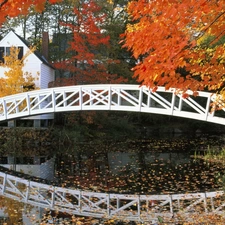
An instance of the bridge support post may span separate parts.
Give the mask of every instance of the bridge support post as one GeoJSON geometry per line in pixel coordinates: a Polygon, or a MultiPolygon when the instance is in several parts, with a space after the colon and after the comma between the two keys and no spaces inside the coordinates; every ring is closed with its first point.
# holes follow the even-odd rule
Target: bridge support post
{"type": "Polygon", "coordinates": [[[37,119],[34,119],[33,122],[33,126],[36,128],[40,128],[41,126],[41,120],[37,119]]]}
{"type": "Polygon", "coordinates": [[[8,122],[8,127],[16,127],[16,120],[11,120],[9,121],[8,122]]]}

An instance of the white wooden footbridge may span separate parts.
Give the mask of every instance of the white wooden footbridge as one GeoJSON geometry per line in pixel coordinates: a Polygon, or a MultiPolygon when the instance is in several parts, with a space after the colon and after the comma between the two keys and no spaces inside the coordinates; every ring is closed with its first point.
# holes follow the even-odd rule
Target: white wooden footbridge
{"type": "MultiPolygon", "coordinates": [[[[0,121],[4,121],[41,114],[85,110],[107,110],[130,111],[161,114],[177,116],[216,123],[225,125],[225,114],[223,109],[218,112],[211,112],[211,105],[215,99],[215,95],[205,92],[199,92],[199,96],[195,97],[190,94],[189,98],[184,99],[172,89],[165,91],[164,87],[159,87],[156,92],[152,92],[149,88],[136,85],[87,85],[83,86],[72,86],[33,91],[0,98],[0,121]]],[[[182,217],[187,217],[191,218],[190,214],[200,213],[212,213],[223,214],[225,205],[224,191],[220,191],[201,193],[149,195],[134,195],[92,192],[63,188],[36,182],[26,179],[0,172],[0,195],[2,195],[32,205],[77,215],[86,216],[90,216],[98,218],[112,218],[120,220],[135,221],[151,221],[161,216],[165,221],[182,217]]]]}
{"type": "Polygon", "coordinates": [[[207,92],[199,92],[197,97],[192,97],[192,92],[187,92],[191,96],[188,98],[182,98],[182,95],[175,93],[175,89],[171,89],[166,91],[164,87],[159,87],[156,92],[152,92],[149,88],[136,85],[107,85],[101,84],[99,85],[71,86],[55,88],[43,89],[4,97],[0,99],[0,121],[10,120],[30,116],[48,113],[87,110],[104,110],[127,111],[162,114],[194,119],[225,125],[225,114],[224,110],[211,112],[211,106],[215,99],[215,95],[207,92]]]}

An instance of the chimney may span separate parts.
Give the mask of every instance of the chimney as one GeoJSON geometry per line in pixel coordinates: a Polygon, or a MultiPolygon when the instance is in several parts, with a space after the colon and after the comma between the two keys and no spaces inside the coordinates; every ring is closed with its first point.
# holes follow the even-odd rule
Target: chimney
{"type": "Polygon", "coordinates": [[[48,53],[49,41],[49,37],[48,32],[43,32],[42,35],[42,43],[41,52],[45,59],[48,60],[48,53]]]}

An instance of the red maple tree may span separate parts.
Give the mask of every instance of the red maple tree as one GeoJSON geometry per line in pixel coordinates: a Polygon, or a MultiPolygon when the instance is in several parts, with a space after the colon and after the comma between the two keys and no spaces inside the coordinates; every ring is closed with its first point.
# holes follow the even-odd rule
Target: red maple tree
{"type": "Polygon", "coordinates": [[[61,25],[70,28],[72,34],[72,38],[66,51],[68,56],[67,58],[61,61],[55,62],[54,65],[57,69],[69,72],[70,73],[69,77],[65,78],[59,78],[54,82],[53,86],[59,86],[80,84],[101,83],[118,83],[123,82],[124,78],[119,77],[115,74],[108,73],[107,66],[111,63],[116,63],[118,62],[109,59],[106,53],[109,46],[109,36],[105,34],[101,26],[105,23],[106,15],[101,11],[101,7],[95,1],[89,0],[91,1],[80,1],[78,5],[74,7],[73,14],[75,15],[76,21],[73,23],[64,23],[62,20],[61,25]]]}
{"type": "Polygon", "coordinates": [[[134,69],[134,76],[142,84],[156,89],[157,86],[164,86],[167,88],[174,87],[185,92],[188,89],[195,91],[207,89],[208,90],[219,90],[223,93],[223,89],[225,69],[224,65],[225,55],[225,51],[223,37],[225,34],[225,7],[224,0],[163,0],[152,1],[139,0],[130,2],[127,9],[131,19],[129,24],[123,37],[125,47],[132,51],[134,56],[138,62],[134,69]]]}

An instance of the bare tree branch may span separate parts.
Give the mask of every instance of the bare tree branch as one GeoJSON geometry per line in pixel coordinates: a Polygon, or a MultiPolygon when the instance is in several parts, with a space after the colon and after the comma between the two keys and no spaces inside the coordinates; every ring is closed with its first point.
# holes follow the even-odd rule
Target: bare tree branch
{"type": "Polygon", "coordinates": [[[2,6],[8,2],[8,0],[4,0],[1,4],[0,2],[0,8],[1,10],[2,6]]]}
{"type": "Polygon", "coordinates": [[[218,19],[225,14],[225,12],[220,13],[208,26],[207,26],[199,36],[197,36],[196,40],[200,39],[205,33],[218,19]]]}
{"type": "Polygon", "coordinates": [[[206,32],[218,19],[225,14],[225,12],[220,13],[208,26],[203,30],[206,32]]]}

